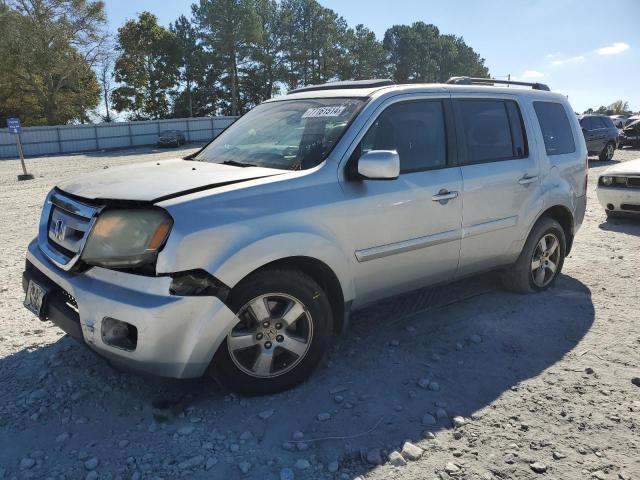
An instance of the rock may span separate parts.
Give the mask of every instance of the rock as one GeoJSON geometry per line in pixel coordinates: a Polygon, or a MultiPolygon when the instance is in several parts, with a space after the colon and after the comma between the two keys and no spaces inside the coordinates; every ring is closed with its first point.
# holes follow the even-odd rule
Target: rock
{"type": "Polygon", "coordinates": [[[390,346],[394,347],[398,347],[400,343],[398,340],[392,339],[389,343],[390,346]]]}
{"type": "Polygon", "coordinates": [[[260,419],[265,420],[269,418],[275,413],[274,409],[269,409],[259,413],[258,416],[260,419]]]}
{"type": "Polygon", "coordinates": [[[33,403],[39,400],[46,398],[48,394],[45,390],[41,389],[36,389],[31,392],[29,396],[29,403],[33,403]]]}
{"type": "Polygon", "coordinates": [[[430,379],[426,378],[423,378],[419,379],[417,383],[421,388],[426,389],[428,388],[430,383],[430,379]]]}
{"type": "Polygon", "coordinates": [[[460,467],[457,465],[451,462],[450,462],[446,464],[445,468],[445,472],[446,472],[449,474],[455,474],[459,472],[460,471],[460,467]]]}
{"type": "Polygon", "coordinates": [[[457,350],[462,350],[463,348],[463,344],[460,342],[456,342],[455,346],[457,350]]]}
{"type": "Polygon", "coordinates": [[[35,464],[36,463],[34,459],[27,457],[25,457],[21,459],[20,464],[20,469],[23,470],[31,469],[35,464]]]}
{"type": "Polygon", "coordinates": [[[253,435],[252,432],[248,431],[244,431],[240,436],[239,439],[243,441],[249,441],[253,439],[253,435]]]}
{"type": "Polygon", "coordinates": [[[424,414],[421,420],[422,425],[428,426],[432,426],[437,424],[436,418],[432,415],[428,413],[424,414]]]}
{"type": "Polygon", "coordinates": [[[430,439],[435,439],[435,435],[433,432],[429,431],[424,431],[423,434],[424,438],[427,439],[432,440],[430,439]]]}
{"type": "Polygon", "coordinates": [[[295,463],[294,465],[296,469],[300,470],[304,470],[308,469],[311,465],[309,461],[305,459],[298,459],[295,463]]]}
{"type": "Polygon", "coordinates": [[[279,477],[280,477],[280,480],[294,480],[295,476],[293,471],[290,468],[286,467],[281,469],[279,477]]]}
{"type": "Polygon", "coordinates": [[[295,444],[297,450],[300,451],[305,451],[309,449],[309,444],[305,442],[299,442],[295,444]]]}
{"type": "Polygon", "coordinates": [[[478,344],[482,342],[482,339],[480,335],[474,334],[470,337],[470,341],[475,344],[478,344]]]}
{"type": "Polygon", "coordinates": [[[94,470],[95,471],[91,471],[86,475],[85,480],[97,480],[98,478],[98,473],[94,470]]]}
{"type": "Polygon", "coordinates": [[[408,460],[415,461],[421,458],[423,451],[421,448],[409,442],[405,442],[402,448],[401,452],[403,457],[408,460]]]}
{"type": "Polygon", "coordinates": [[[592,472],[592,477],[598,480],[606,480],[606,478],[607,478],[605,473],[601,471],[594,471],[596,472],[592,472]]]}
{"type": "Polygon", "coordinates": [[[327,412],[322,412],[324,413],[319,413],[317,416],[318,421],[320,421],[322,422],[330,420],[331,416],[331,414],[327,412]]]}
{"type": "Polygon", "coordinates": [[[463,433],[460,431],[454,431],[453,433],[453,437],[455,440],[459,440],[463,437],[463,433]]]}
{"type": "Polygon", "coordinates": [[[339,404],[343,402],[344,401],[344,397],[343,396],[339,394],[334,396],[334,401],[339,404]]]}
{"type": "Polygon", "coordinates": [[[252,466],[252,464],[251,463],[247,461],[243,461],[238,464],[238,467],[243,474],[247,474],[250,470],[252,466]]]}
{"type": "Polygon", "coordinates": [[[402,454],[397,451],[394,451],[389,454],[388,458],[389,462],[392,466],[399,467],[406,465],[406,462],[402,454]]]}
{"type": "Polygon", "coordinates": [[[436,419],[440,422],[445,421],[448,417],[447,411],[442,408],[437,408],[435,414],[436,419]]]}
{"type": "Polygon", "coordinates": [[[640,377],[635,377],[631,379],[631,383],[636,386],[640,387],[640,377]]]}
{"type": "Polygon", "coordinates": [[[205,464],[205,470],[209,470],[214,467],[218,463],[218,459],[215,457],[208,457],[205,464]]]}
{"type": "Polygon", "coordinates": [[[452,419],[452,420],[454,427],[459,427],[463,426],[466,422],[463,416],[457,416],[452,419]]]}
{"type": "Polygon", "coordinates": [[[560,460],[566,458],[566,455],[561,452],[555,451],[554,451],[552,455],[555,460],[560,460]]]}
{"type": "Polygon", "coordinates": [[[122,449],[126,448],[129,444],[129,440],[123,439],[118,442],[118,446],[121,450],[122,449]]]}
{"type": "Polygon", "coordinates": [[[530,466],[531,470],[537,473],[541,474],[546,472],[548,467],[544,464],[540,462],[535,462],[530,464],[530,466]]]}
{"type": "Polygon", "coordinates": [[[428,387],[429,390],[432,391],[436,392],[440,391],[440,385],[436,382],[431,382],[428,387]]]}
{"type": "Polygon", "coordinates": [[[99,459],[96,457],[92,457],[84,462],[85,469],[90,471],[96,469],[99,463],[99,459]]]}
{"type": "Polygon", "coordinates": [[[294,440],[299,441],[304,439],[304,433],[300,431],[297,431],[292,434],[293,441],[294,440]]]}
{"type": "Polygon", "coordinates": [[[186,425],[178,430],[177,433],[182,436],[187,436],[192,434],[195,430],[195,426],[191,425],[186,425]]]}
{"type": "Polygon", "coordinates": [[[282,444],[282,448],[285,450],[290,451],[295,451],[296,449],[296,445],[291,442],[285,442],[282,444]]]}
{"type": "Polygon", "coordinates": [[[331,473],[336,473],[339,469],[339,462],[336,460],[332,461],[327,465],[327,470],[331,473]]]}
{"type": "Polygon", "coordinates": [[[197,455],[181,462],[178,464],[178,468],[182,470],[186,470],[191,469],[200,465],[205,461],[204,456],[200,455],[197,455]]]}
{"type": "Polygon", "coordinates": [[[585,373],[590,375],[594,373],[594,369],[590,367],[588,367],[585,369],[585,373]]]}
{"type": "Polygon", "coordinates": [[[369,464],[376,465],[381,465],[383,462],[382,456],[380,450],[381,449],[375,448],[373,449],[372,449],[367,452],[366,459],[369,464]]]}
{"type": "Polygon", "coordinates": [[[229,446],[229,450],[234,453],[236,453],[240,450],[240,446],[237,444],[234,443],[229,446]]]}
{"type": "Polygon", "coordinates": [[[66,432],[64,432],[57,436],[55,441],[58,443],[61,443],[67,441],[69,438],[69,434],[66,432]]]}

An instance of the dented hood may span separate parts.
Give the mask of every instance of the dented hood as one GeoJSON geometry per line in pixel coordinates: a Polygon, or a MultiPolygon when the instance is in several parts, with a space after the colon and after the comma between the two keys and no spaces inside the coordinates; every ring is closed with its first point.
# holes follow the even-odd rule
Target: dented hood
{"type": "Polygon", "coordinates": [[[58,185],[62,191],[84,198],[94,200],[118,200],[155,202],[199,191],[285,173],[283,170],[254,167],[239,167],[212,163],[173,159],[168,160],[140,163],[124,166],[112,167],[96,172],[84,175],[58,185]]]}

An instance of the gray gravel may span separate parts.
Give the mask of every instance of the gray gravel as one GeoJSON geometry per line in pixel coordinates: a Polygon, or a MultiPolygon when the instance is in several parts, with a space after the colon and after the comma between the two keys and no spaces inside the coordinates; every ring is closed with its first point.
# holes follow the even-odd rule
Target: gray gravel
{"type": "MultiPolygon", "coordinates": [[[[66,336],[57,328],[37,320],[22,307],[21,277],[25,247],[34,235],[44,195],[56,182],[86,172],[132,162],[173,157],[176,151],[136,150],[26,160],[36,180],[17,183],[18,161],[0,161],[0,418],[0,478],[139,479],[164,478],[345,479],[427,479],[640,478],[640,353],[640,283],[640,222],[621,220],[608,222],[594,195],[596,174],[606,166],[592,160],[587,218],[556,286],[545,294],[522,296],[504,293],[493,274],[390,299],[355,315],[347,336],[337,340],[312,380],[293,391],[269,397],[246,399],[227,393],[208,379],[185,382],[169,381],[117,371],[66,336]]],[[[640,151],[616,152],[616,162],[640,157],[640,151]]]]}

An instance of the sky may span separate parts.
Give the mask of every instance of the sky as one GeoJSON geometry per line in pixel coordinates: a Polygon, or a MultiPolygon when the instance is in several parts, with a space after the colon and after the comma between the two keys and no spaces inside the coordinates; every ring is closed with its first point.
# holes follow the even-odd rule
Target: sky
{"type": "MultiPolygon", "coordinates": [[[[608,105],[619,99],[626,100],[633,111],[640,111],[640,0],[438,0],[319,0],[321,4],[343,16],[352,27],[361,23],[375,32],[379,39],[383,38],[385,30],[395,24],[409,24],[419,20],[436,25],[441,33],[462,36],[468,44],[485,59],[485,64],[494,78],[506,78],[509,73],[513,79],[546,83],[552,90],[567,95],[575,111],[581,113],[588,108],[608,105]]],[[[120,25],[145,10],[155,13],[161,24],[167,26],[182,14],[190,18],[192,0],[105,0],[110,29],[115,33],[120,25]]]]}

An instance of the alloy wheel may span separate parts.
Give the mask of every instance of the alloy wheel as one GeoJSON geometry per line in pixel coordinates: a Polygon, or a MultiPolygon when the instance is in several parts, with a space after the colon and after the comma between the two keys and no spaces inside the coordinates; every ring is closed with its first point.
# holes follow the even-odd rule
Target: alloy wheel
{"type": "Polygon", "coordinates": [[[610,142],[606,147],[606,157],[607,161],[611,160],[613,158],[614,154],[614,147],[610,142]]]}
{"type": "Polygon", "coordinates": [[[554,233],[546,233],[539,241],[534,251],[531,263],[531,273],[534,284],[539,288],[543,288],[550,284],[555,277],[560,260],[560,244],[558,239],[554,233]]]}
{"type": "Polygon", "coordinates": [[[271,293],[256,297],[243,306],[237,314],[239,322],[227,337],[227,346],[231,359],[238,368],[248,375],[260,378],[269,378],[281,375],[291,370],[302,361],[309,349],[313,335],[312,317],[301,301],[292,296],[281,293],[271,293]]]}

